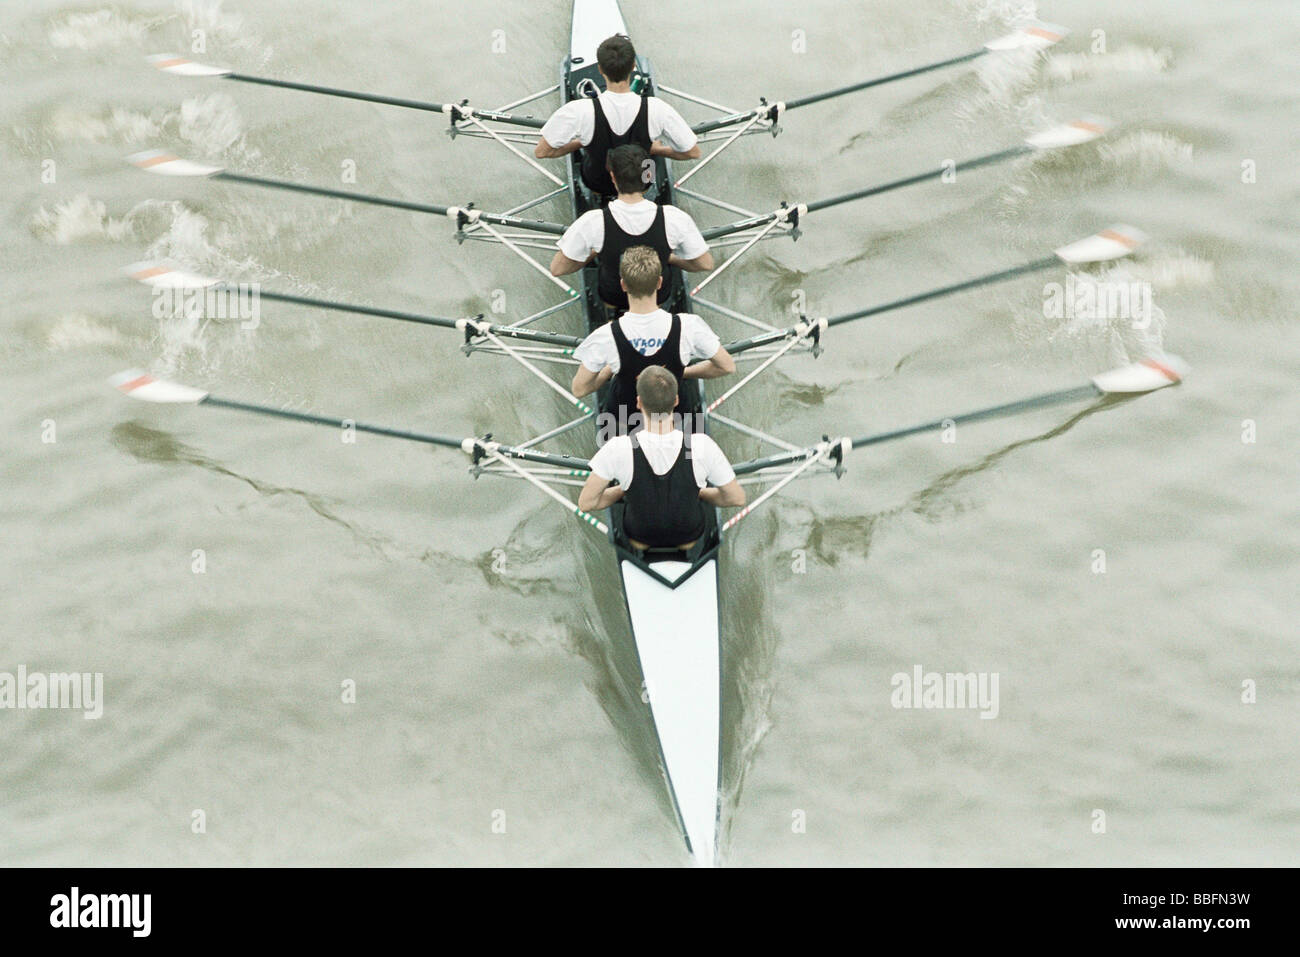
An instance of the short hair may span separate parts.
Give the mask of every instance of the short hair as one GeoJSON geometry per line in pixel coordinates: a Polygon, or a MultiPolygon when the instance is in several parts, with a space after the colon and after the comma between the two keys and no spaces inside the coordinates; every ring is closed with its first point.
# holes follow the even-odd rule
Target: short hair
{"type": "Polygon", "coordinates": [[[672,412],[678,397],[678,380],[665,366],[652,365],[645,368],[639,375],[636,381],[636,390],[646,414],[664,414],[672,412]]]}
{"type": "Polygon", "coordinates": [[[597,48],[597,63],[601,72],[610,81],[617,83],[625,82],[629,79],[636,63],[636,54],[633,44],[627,36],[615,35],[601,42],[597,48]]]}
{"type": "Polygon", "coordinates": [[[653,248],[643,245],[629,247],[623,252],[619,264],[619,273],[629,296],[644,297],[656,294],[662,274],[662,263],[658,254],[653,248]]]}
{"type": "Polygon", "coordinates": [[[616,185],[620,193],[644,193],[653,179],[653,166],[649,164],[649,153],[638,144],[624,144],[608,151],[606,159],[606,166],[613,176],[616,185]]]}

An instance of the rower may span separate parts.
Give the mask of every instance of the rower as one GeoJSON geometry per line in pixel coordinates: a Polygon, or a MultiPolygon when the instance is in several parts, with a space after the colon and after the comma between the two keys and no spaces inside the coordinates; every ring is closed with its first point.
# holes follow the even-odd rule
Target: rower
{"type": "Polygon", "coordinates": [[[636,403],[647,424],[643,431],[609,440],[590,461],[590,475],[580,492],[578,508],[589,513],[624,501],[623,531],[635,549],[691,548],[707,531],[707,507],[740,507],[747,499],[726,456],[708,435],[677,429],[674,410],[678,402],[678,381],[667,368],[652,365],[644,369],[636,380],[636,403]]]}
{"type": "Polygon", "coordinates": [[[603,41],[597,48],[597,65],[607,88],[596,97],[578,97],[559,108],[543,126],[535,151],[538,159],[562,157],[585,147],[581,165],[582,178],[589,189],[599,196],[613,196],[613,190],[606,173],[606,157],[609,150],[625,143],[637,143],[652,156],[681,160],[694,160],[702,154],[696,135],[674,107],[653,96],[643,96],[631,91],[632,75],[636,66],[636,51],[627,36],[616,35],[603,41]]]}
{"type": "MultiPolygon", "coordinates": [[[[619,265],[623,251],[635,245],[648,246],[656,251],[664,272],[670,264],[689,272],[703,272],[713,268],[714,260],[697,225],[688,214],[674,206],[657,204],[645,198],[647,171],[653,169],[647,154],[641,147],[629,144],[612,149],[608,155],[610,181],[616,185],[618,198],[600,209],[590,210],[577,219],[563,234],[550,267],[552,275],[561,276],[579,271],[598,255],[600,299],[613,311],[626,310],[630,304],[620,284],[619,265]]],[[[658,301],[661,305],[671,297],[671,282],[665,282],[659,292],[658,301]]]]}
{"type": "Polygon", "coordinates": [[[637,411],[637,378],[645,368],[655,365],[668,369],[676,379],[711,379],[734,373],[735,362],[718,337],[700,317],[691,313],[670,314],[657,306],[656,296],[664,281],[659,256],[648,246],[633,246],[623,253],[620,262],[620,283],[630,302],[628,311],[622,316],[595,329],[573,352],[580,365],[570,387],[574,396],[579,398],[595,392],[612,380],[612,386],[604,408],[600,430],[602,436],[624,435],[639,428],[644,419],[637,411]]]}

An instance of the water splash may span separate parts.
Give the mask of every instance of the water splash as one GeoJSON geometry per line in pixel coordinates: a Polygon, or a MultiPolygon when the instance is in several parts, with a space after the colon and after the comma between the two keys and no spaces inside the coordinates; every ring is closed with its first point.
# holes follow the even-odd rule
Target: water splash
{"type": "Polygon", "coordinates": [[[56,49],[90,50],[106,47],[140,43],[149,31],[165,21],[165,17],[135,17],[122,13],[119,9],[111,7],[89,12],[72,12],[64,14],[51,22],[47,31],[47,38],[50,46],[56,49]]]}
{"type": "Polygon", "coordinates": [[[1126,46],[1109,53],[1067,53],[1055,55],[1049,59],[1045,68],[1045,76],[1055,82],[1068,83],[1076,80],[1108,74],[1131,73],[1155,74],[1167,71],[1173,65],[1173,52],[1168,48],[1158,48],[1126,46]]]}
{"type": "Polygon", "coordinates": [[[105,203],[82,193],[65,202],[57,203],[51,208],[42,207],[33,217],[30,225],[33,233],[43,241],[55,245],[63,246],[87,240],[105,240],[118,243],[134,236],[131,213],[119,219],[109,215],[105,203]]]}
{"type": "Polygon", "coordinates": [[[90,346],[101,346],[119,344],[123,338],[117,330],[81,313],[70,313],[59,317],[46,336],[46,343],[49,349],[56,352],[69,351],[90,346]]]}
{"type": "Polygon", "coordinates": [[[1194,161],[1194,146],[1170,134],[1156,131],[1141,130],[1129,133],[1113,141],[1101,142],[1098,147],[1099,155],[1109,164],[1141,173],[1191,169],[1194,161]]]}

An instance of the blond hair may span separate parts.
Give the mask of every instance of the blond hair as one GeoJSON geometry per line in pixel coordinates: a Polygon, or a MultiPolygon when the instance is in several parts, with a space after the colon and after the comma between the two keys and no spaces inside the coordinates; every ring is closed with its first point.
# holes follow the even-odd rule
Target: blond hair
{"type": "Polygon", "coordinates": [[[627,290],[629,296],[642,297],[653,295],[658,288],[662,273],[662,265],[658,253],[649,246],[640,245],[627,248],[621,256],[619,266],[620,277],[627,290]]]}

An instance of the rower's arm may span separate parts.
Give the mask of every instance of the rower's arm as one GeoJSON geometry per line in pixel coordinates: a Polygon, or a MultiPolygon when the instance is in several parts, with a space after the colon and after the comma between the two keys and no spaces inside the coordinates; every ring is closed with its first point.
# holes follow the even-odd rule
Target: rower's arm
{"type": "Polygon", "coordinates": [[[694,259],[684,259],[670,254],[670,264],[678,267],[687,272],[705,272],[714,269],[714,261],[711,252],[707,251],[694,259]]]}
{"type": "Polygon", "coordinates": [[[578,501],[578,508],[585,512],[591,513],[608,507],[621,499],[624,494],[624,489],[620,486],[611,484],[611,480],[601,477],[593,471],[589,476],[580,493],[578,501]]]}
{"type": "Polygon", "coordinates": [[[577,138],[560,147],[552,147],[544,137],[539,137],[534,153],[536,158],[543,159],[564,157],[580,149],[582,145],[581,140],[577,138]]]}
{"type": "Polygon", "coordinates": [[[613,374],[611,367],[607,365],[598,372],[592,372],[581,364],[572,381],[571,392],[578,399],[597,391],[601,388],[612,378],[613,374]]]}
{"type": "Polygon", "coordinates": [[[651,145],[650,156],[663,157],[674,160],[683,161],[698,159],[702,154],[701,148],[698,143],[687,151],[681,151],[675,150],[660,141],[656,140],[651,145]]]}
{"type": "Polygon", "coordinates": [[[739,507],[746,504],[746,494],[743,488],[735,478],[728,483],[720,487],[707,487],[700,489],[699,498],[707,504],[717,507],[739,507]]]}
{"type": "Polygon", "coordinates": [[[734,373],[736,369],[735,359],[721,345],[713,357],[690,365],[684,371],[684,379],[710,379],[717,378],[734,373]]]}
{"type": "Polygon", "coordinates": [[[569,258],[562,252],[557,251],[550,265],[550,271],[552,275],[557,277],[575,273],[583,268],[594,259],[596,254],[593,252],[586,261],[577,261],[569,258]]]}

